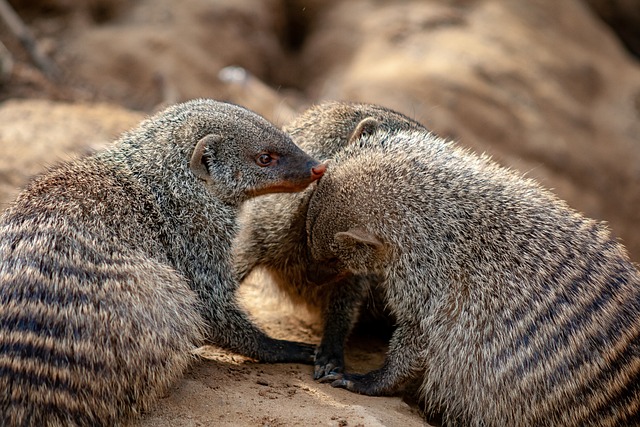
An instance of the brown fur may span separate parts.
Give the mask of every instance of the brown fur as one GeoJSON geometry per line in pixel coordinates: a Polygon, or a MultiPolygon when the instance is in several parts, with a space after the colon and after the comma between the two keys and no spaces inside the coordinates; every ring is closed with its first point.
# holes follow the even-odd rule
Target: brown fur
{"type": "MultiPolygon", "coordinates": [[[[324,318],[324,331],[322,341],[317,351],[314,377],[318,379],[332,372],[341,372],[344,366],[344,343],[358,317],[361,304],[365,303],[365,313],[372,319],[389,316],[377,297],[376,278],[371,275],[354,276],[342,279],[336,276],[336,271],[328,265],[312,262],[308,255],[305,225],[308,202],[313,193],[312,186],[303,193],[272,195],[255,199],[244,205],[241,217],[241,231],[235,243],[235,263],[241,280],[245,279],[254,269],[264,269],[274,280],[276,287],[297,304],[302,304],[324,318]]],[[[384,129],[423,129],[420,124],[399,113],[375,105],[335,102],[327,102],[310,108],[284,128],[296,143],[313,156],[321,160],[331,159],[353,141],[380,127],[384,129]]]]}
{"type": "Polygon", "coordinates": [[[335,374],[324,378],[335,386],[370,395],[396,394],[408,381],[421,378],[423,400],[429,413],[441,413],[444,424],[478,426],[525,426],[638,425],[640,416],[640,275],[621,244],[615,241],[604,224],[583,217],[538,184],[422,130],[377,130],[341,151],[315,189],[307,210],[308,247],[315,262],[334,265],[341,274],[375,274],[381,277],[386,303],[398,321],[382,368],[365,374],[335,374]]]}
{"type": "Polygon", "coordinates": [[[58,167],[35,179],[0,218],[0,419],[8,426],[114,426],[149,408],[155,397],[178,377],[192,358],[189,352],[206,341],[266,362],[312,362],[313,346],[270,338],[254,325],[235,302],[236,281],[230,269],[230,245],[236,231],[236,215],[240,204],[249,197],[274,191],[299,191],[321,175],[324,168],[294,145],[291,139],[260,117],[240,107],[208,100],[196,100],[169,108],[146,121],[120,139],[114,148],[58,167]]]}

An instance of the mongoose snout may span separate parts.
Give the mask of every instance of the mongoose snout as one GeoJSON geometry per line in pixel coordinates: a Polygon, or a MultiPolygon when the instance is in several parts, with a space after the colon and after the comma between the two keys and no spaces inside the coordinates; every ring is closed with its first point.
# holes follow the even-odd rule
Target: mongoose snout
{"type": "Polygon", "coordinates": [[[312,174],[312,180],[316,180],[322,177],[326,171],[327,169],[327,162],[326,162],[311,168],[312,174]]]}
{"type": "Polygon", "coordinates": [[[323,176],[327,168],[327,164],[318,162],[313,160],[301,162],[302,166],[292,165],[291,162],[287,163],[278,158],[277,163],[283,162],[282,166],[289,171],[282,175],[284,179],[269,184],[261,187],[248,188],[247,193],[252,197],[274,193],[286,193],[299,192],[307,188],[310,184],[319,179],[323,176]]]}
{"type": "Polygon", "coordinates": [[[266,185],[246,189],[246,193],[249,197],[253,197],[276,193],[293,193],[302,191],[315,181],[322,177],[326,169],[326,165],[318,163],[314,161],[310,161],[300,170],[294,171],[290,174],[283,174],[281,180],[272,182],[266,185]]]}

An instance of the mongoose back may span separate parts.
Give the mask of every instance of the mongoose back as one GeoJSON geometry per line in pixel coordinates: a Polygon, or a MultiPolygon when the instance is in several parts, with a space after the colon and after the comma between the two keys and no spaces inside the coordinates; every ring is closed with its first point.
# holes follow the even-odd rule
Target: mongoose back
{"type": "Polygon", "coordinates": [[[486,426],[599,426],[636,425],[640,422],[640,275],[622,245],[612,238],[605,224],[583,217],[537,183],[429,133],[418,130],[392,131],[379,129],[341,151],[316,187],[307,211],[308,246],[314,261],[334,265],[338,271],[356,274],[376,273],[381,279],[386,301],[397,322],[383,367],[365,374],[336,374],[325,377],[335,386],[370,395],[393,394],[410,380],[421,379],[421,395],[428,413],[440,413],[445,425],[486,426]]]}
{"type": "Polygon", "coordinates": [[[0,218],[0,417],[7,426],[117,426],[148,408],[156,396],[182,373],[195,347],[208,342],[266,362],[313,362],[313,346],[270,338],[254,325],[233,299],[237,283],[231,269],[231,243],[237,229],[236,218],[240,203],[250,197],[275,191],[299,191],[323,174],[325,168],[294,145],[290,138],[259,116],[240,107],[210,100],[195,100],[169,108],[145,121],[136,129],[124,135],[112,149],[59,166],[35,179],[0,218]]]}
{"type": "MultiPolygon", "coordinates": [[[[369,311],[376,310],[378,315],[385,314],[381,305],[375,303],[377,299],[368,300],[370,295],[376,296],[375,279],[366,275],[339,279],[331,269],[325,269],[322,264],[313,263],[308,254],[305,224],[308,201],[314,191],[311,186],[304,193],[290,194],[276,194],[254,199],[243,206],[241,217],[241,230],[235,243],[235,262],[240,280],[244,280],[254,269],[260,268],[267,271],[279,289],[296,303],[304,304],[312,311],[320,314],[324,321],[323,338],[316,355],[314,378],[318,379],[332,372],[340,372],[344,365],[343,349],[345,340],[358,317],[359,306],[365,300],[369,311]]],[[[302,149],[321,161],[334,156],[353,141],[375,128],[400,129],[423,128],[420,124],[401,114],[376,105],[340,102],[327,102],[312,107],[283,128],[302,149]]]]}

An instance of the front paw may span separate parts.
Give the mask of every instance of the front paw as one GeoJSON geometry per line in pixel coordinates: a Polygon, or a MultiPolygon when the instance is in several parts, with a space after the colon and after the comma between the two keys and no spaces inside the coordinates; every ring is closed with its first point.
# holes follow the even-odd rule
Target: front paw
{"type": "Polygon", "coordinates": [[[372,373],[366,374],[349,374],[346,373],[340,374],[329,375],[323,378],[323,382],[332,381],[331,386],[338,388],[343,388],[356,393],[372,396],[382,395],[378,382],[372,373]]]}
{"type": "Polygon", "coordinates": [[[315,345],[303,343],[294,342],[293,348],[290,351],[293,360],[299,363],[310,364],[314,363],[315,359],[315,345]]]}
{"type": "Polygon", "coordinates": [[[315,346],[310,344],[283,340],[275,340],[274,351],[262,358],[261,361],[271,363],[294,363],[313,364],[315,359],[315,346]]]}
{"type": "Polygon", "coordinates": [[[314,375],[314,379],[323,382],[325,377],[336,375],[341,373],[344,368],[344,362],[342,354],[332,354],[321,349],[316,352],[315,360],[314,375]]]}

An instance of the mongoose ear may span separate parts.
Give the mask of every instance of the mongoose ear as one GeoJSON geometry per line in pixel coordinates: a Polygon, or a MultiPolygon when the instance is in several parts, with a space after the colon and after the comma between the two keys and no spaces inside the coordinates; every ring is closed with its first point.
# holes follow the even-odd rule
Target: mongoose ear
{"type": "Polygon", "coordinates": [[[192,154],[190,161],[190,168],[195,175],[199,178],[206,181],[210,179],[209,162],[214,151],[218,144],[222,141],[222,137],[218,135],[209,134],[198,141],[192,154]]]}
{"type": "Polygon", "coordinates": [[[380,124],[380,122],[372,117],[368,117],[359,122],[349,138],[348,144],[351,144],[363,137],[369,135],[373,134],[380,124]]]}
{"type": "Polygon", "coordinates": [[[376,236],[362,229],[355,228],[344,232],[338,232],[333,236],[337,245],[336,250],[336,254],[346,268],[352,272],[357,273],[362,273],[382,268],[389,260],[390,255],[388,247],[376,236]]]}
{"type": "Polygon", "coordinates": [[[381,240],[374,235],[364,230],[357,228],[353,228],[347,231],[336,233],[334,237],[337,242],[346,246],[355,246],[358,244],[369,246],[377,250],[381,250],[385,247],[381,240]]]}

